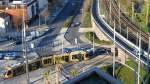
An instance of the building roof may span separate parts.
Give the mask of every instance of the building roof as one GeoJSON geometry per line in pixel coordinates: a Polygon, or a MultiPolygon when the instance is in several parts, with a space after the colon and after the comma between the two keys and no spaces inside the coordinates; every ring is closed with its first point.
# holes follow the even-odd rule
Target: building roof
{"type": "Polygon", "coordinates": [[[99,69],[100,68],[94,67],[96,68],[93,68],[83,73],[82,73],[78,76],[68,81],[63,83],[64,84],[121,84],[121,82],[120,81],[116,79],[104,72],[99,69]]]}

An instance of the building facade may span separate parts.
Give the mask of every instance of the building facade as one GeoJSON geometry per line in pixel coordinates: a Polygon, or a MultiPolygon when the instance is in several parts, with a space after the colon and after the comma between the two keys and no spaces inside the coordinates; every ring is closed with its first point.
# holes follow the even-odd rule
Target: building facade
{"type": "Polygon", "coordinates": [[[46,0],[23,0],[25,1],[19,0],[21,1],[17,0],[15,0],[11,2],[10,5],[13,6],[20,5],[24,4],[26,6],[27,14],[28,18],[27,16],[28,20],[30,20],[35,17],[39,15],[40,13],[40,11],[41,13],[43,9],[47,6],[48,6],[48,1],[46,0]]]}
{"type": "MultiPolygon", "coordinates": [[[[46,0],[8,0],[7,2],[7,6],[5,5],[0,5],[4,7],[1,8],[5,8],[1,10],[4,10],[2,11],[8,13],[11,17],[12,24],[13,28],[16,28],[17,30],[21,28],[22,22],[23,20],[27,21],[32,22],[32,19],[36,18],[43,10],[44,12],[44,10],[48,5],[48,1],[46,0]],[[25,19],[23,19],[23,14],[25,17],[25,19]]],[[[3,0],[2,3],[4,3],[3,0]]]]}
{"type": "Polygon", "coordinates": [[[6,33],[7,30],[10,26],[11,28],[12,23],[11,25],[11,16],[9,14],[2,12],[4,13],[0,13],[0,34],[6,33]]]}

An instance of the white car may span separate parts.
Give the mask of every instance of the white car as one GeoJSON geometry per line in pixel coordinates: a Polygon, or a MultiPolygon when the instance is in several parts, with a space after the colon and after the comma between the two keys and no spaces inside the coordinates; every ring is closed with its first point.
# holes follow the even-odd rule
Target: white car
{"type": "Polygon", "coordinates": [[[28,41],[32,40],[33,36],[27,36],[26,39],[26,41],[28,41]]]}
{"type": "Polygon", "coordinates": [[[7,53],[4,57],[5,60],[12,60],[16,58],[16,53],[7,53]]]}

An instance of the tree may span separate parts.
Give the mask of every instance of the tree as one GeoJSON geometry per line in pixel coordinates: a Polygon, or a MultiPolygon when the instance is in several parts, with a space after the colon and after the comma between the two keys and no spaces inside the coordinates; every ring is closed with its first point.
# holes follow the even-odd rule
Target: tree
{"type": "Polygon", "coordinates": [[[71,69],[70,74],[73,78],[74,77],[78,75],[78,73],[76,69],[71,69]]]}
{"type": "Polygon", "coordinates": [[[50,70],[46,71],[43,73],[43,77],[45,82],[45,84],[50,84],[50,74],[49,76],[50,71],[48,71],[50,70]]]}

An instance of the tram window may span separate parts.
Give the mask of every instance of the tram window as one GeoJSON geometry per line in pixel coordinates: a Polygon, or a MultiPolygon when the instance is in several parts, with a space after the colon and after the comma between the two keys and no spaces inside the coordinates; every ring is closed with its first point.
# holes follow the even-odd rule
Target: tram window
{"type": "Polygon", "coordinates": [[[37,67],[40,68],[41,66],[41,62],[39,60],[37,63],[37,67]]]}
{"type": "Polygon", "coordinates": [[[29,64],[29,70],[31,71],[36,69],[36,63],[31,63],[33,64],[29,64]]]}
{"type": "Polygon", "coordinates": [[[80,54],[76,54],[78,55],[72,55],[72,59],[78,59],[80,56],[80,54]]]}
{"type": "Polygon", "coordinates": [[[36,69],[40,67],[41,65],[40,61],[39,61],[29,64],[29,70],[31,71],[36,69]]]}
{"type": "Polygon", "coordinates": [[[69,61],[69,57],[67,56],[66,56],[62,59],[67,62],[69,61]]]}
{"type": "Polygon", "coordinates": [[[44,59],[44,64],[46,64],[51,63],[51,59],[46,59],[45,61],[44,59]]]}
{"type": "Polygon", "coordinates": [[[14,71],[14,75],[19,75],[25,72],[24,66],[21,66],[17,67],[14,71]]]}
{"type": "Polygon", "coordinates": [[[11,75],[12,73],[12,71],[10,69],[7,73],[7,75],[11,75]]]}
{"type": "Polygon", "coordinates": [[[70,61],[69,60],[69,56],[63,56],[61,59],[66,62],[70,61]]]}

